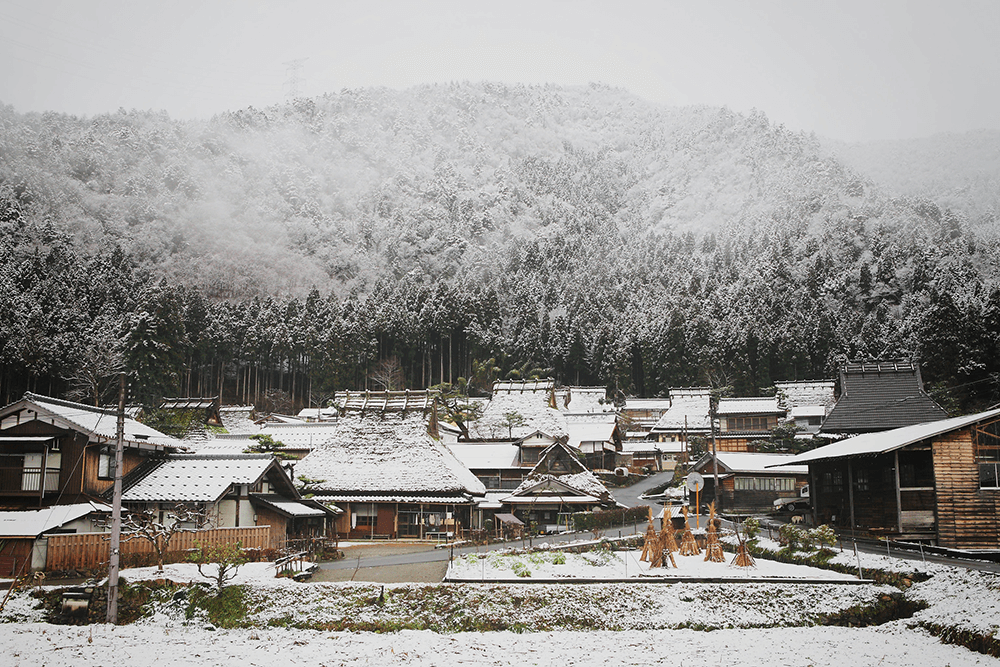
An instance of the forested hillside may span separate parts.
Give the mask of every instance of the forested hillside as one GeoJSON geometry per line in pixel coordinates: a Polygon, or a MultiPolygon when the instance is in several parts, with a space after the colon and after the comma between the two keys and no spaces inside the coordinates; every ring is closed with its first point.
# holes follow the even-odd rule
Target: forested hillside
{"type": "Polygon", "coordinates": [[[223,392],[227,401],[291,400],[300,405],[337,389],[364,387],[377,363],[394,357],[410,387],[536,367],[567,383],[604,384],[621,393],[660,395],[672,386],[713,383],[752,393],[776,380],[830,377],[840,357],[919,357],[942,402],[967,409],[997,400],[1000,330],[997,248],[963,217],[926,199],[892,197],[824,153],[815,139],[770,124],[763,114],[739,115],[725,109],[657,107],[616,89],[462,85],[348,91],[270,109],[222,114],[206,122],[174,122],[162,113],[127,112],[84,119],[52,114],[22,114],[0,106],[0,262],[2,373],[0,391],[6,401],[27,389],[95,398],[111,368],[128,365],[137,398],[223,392]]]}

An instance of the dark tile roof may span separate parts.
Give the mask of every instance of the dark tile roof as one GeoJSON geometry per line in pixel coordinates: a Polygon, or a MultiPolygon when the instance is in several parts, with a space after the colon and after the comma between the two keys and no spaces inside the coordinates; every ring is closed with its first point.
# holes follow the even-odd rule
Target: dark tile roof
{"type": "Polygon", "coordinates": [[[876,362],[866,363],[850,362],[841,371],[841,396],[822,425],[821,431],[827,433],[859,433],[879,431],[939,420],[947,417],[946,412],[923,391],[919,368],[911,362],[876,362]]]}

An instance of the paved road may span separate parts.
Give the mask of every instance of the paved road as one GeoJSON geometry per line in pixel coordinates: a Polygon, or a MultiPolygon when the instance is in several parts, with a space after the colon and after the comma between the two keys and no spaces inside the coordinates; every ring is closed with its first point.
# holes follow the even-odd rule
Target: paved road
{"type": "MultiPolygon", "coordinates": [[[[453,555],[458,556],[470,553],[479,553],[545,543],[556,544],[574,542],[593,537],[589,532],[574,533],[536,537],[519,541],[476,546],[467,546],[452,548],[437,548],[433,545],[401,542],[393,542],[356,546],[345,549],[345,560],[321,563],[321,569],[329,570],[360,569],[446,561],[453,555]]],[[[632,486],[613,490],[612,494],[619,502],[630,507],[642,505],[652,506],[655,514],[661,508],[658,504],[640,499],[641,494],[671,479],[673,472],[663,472],[649,477],[632,486]]],[[[644,532],[647,524],[628,525],[606,531],[607,536],[625,535],[644,532]]]]}

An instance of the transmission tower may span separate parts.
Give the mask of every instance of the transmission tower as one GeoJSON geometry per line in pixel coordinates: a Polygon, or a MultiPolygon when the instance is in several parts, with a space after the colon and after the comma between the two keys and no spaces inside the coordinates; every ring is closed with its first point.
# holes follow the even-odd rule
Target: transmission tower
{"type": "Polygon", "coordinates": [[[282,63],[285,65],[287,77],[284,85],[287,99],[293,99],[298,98],[301,92],[300,88],[300,84],[304,84],[305,80],[300,74],[303,64],[309,58],[301,58],[282,63]]]}

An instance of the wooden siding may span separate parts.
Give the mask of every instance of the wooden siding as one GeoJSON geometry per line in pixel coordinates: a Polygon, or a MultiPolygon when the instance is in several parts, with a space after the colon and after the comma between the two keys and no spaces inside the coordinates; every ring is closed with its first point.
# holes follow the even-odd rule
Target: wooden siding
{"type": "Polygon", "coordinates": [[[937,437],[933,443],[934,469],[937,497],[938,542],[940,546],[965,549],[997,549],[1000,545],[1000,490],[985,490],[979,488],[979,471],[975,461],[971,430],[963,429],[937,437]]]}
{"type": "MultiPolygon", "coordinates": [[[[105,566],[109,559],[109,533],[78,533],[49,536],[46,569],[52,571],[75,569],[93,569],[105,566]]],[[[224,528],[193,532],[178,533],[171,539],[170,552],[183,552],[195,549],[195,542],[208,546],[240,542],[244,549],[257,549],[264,550],[272,548],[270,525],[244,528],[224,528]]],[[[135,539],[122,543],[122,555],[156,553],[151,544],[146,539],[135,539]]]]}

